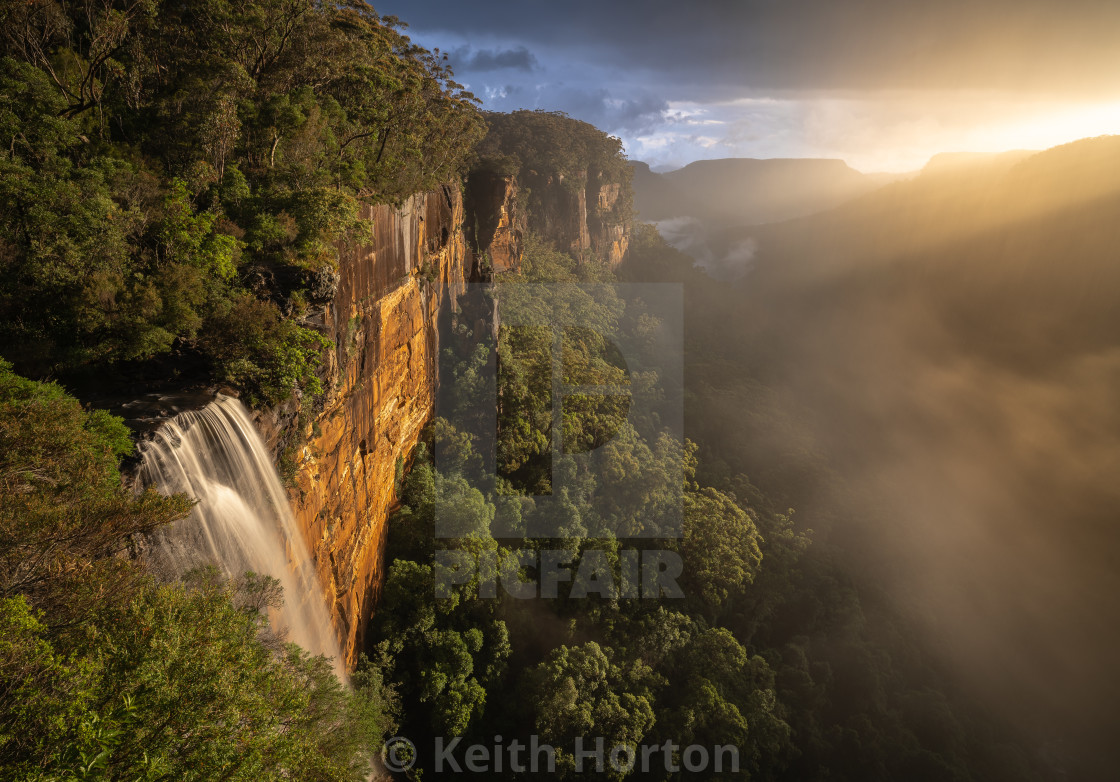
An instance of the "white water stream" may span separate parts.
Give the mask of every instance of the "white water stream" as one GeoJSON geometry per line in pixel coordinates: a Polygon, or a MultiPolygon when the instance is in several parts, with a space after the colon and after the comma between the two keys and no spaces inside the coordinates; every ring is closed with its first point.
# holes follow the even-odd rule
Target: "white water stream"
{"type": "Polygon", "coordinates": [[[157,533],[150,556],[158,570],[178,576],[205,564],[215,564],[230,578],[240,577],[247,571],[276,578],[283,587],[284,606],[269,613],[274,629],[287,631],[287,638],[313,653],[332,657],[337,674],[346,682],[337,638],[332,628],[327,605],[305,544],[289,506],[287,496],[268,451],[241,402],[233,397],[220,396],[201,410],[180,413],[159,428],[152,439],[140,444],[142,460],[140,480],[166,494],[182,493],[199,500],[190,516],[157,533]]]}

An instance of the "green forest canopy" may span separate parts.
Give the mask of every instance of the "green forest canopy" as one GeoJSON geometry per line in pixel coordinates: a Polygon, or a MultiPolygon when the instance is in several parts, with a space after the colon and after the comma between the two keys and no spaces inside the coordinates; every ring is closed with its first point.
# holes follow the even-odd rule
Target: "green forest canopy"
{"type": "Polygon", "coordinates": [[[474,98],[456,83],[443,59],[411,43],[394,18],[382,18],[360,1],[258,0],[247,2],[2,1],[0,14],[0,353],[28,372],[40,373],[152,358],[180,344],[202,352],[219,378],[243,388],[261,401],[278,401],[299,384],[313,391],[320,346],[318,336],[289,319],[332,294],[338,241],[362,238],[355,218],[360,201],[394,202],[457,177],[484,129],[474,98]],[[236,340],[210,337],[232,323],[243,325],[236,340]]]}
{"type": "MultiPolygon", "coordinates": [[[[743,475],[727,464],[707,477],[693,455],[662,448],[656,431],[626,430],[611,458],[664,483],[673,457],[687,465],[683,537],[661,544],[688,557],[685,601],[567,600],[528,605],[469,599],[469,585],[449,602],[432,598],[432,504],[453,501],[472,552],[512,545],[492,538],[488,526],[498,511],[533,518],[516,490],[542,486],[549,419],[502,429],[503,478],[481,483],[470,438],[437,421],[430,439],[454,442],[462,459],[441,473],[420,448],[390,529],[391,565],[374,629],[388,664],[388,686],[374,666],[363,666],[345,691],[323,663],[271,636],[263,610],[278,598],[270,581],[249,577],[232,585],[203,572],[174,587],[157,583],[124,554],[129,536],[185,515],[186,499],[131,494],[122,487],[116,461],[131,447],[118,421],[85,410],[58,386],[25,380],[5,361],[0,367],[0,769],[1,778],[362,779],[371,749],[392,726],[397,687],[409,736],[459,732],[483,740],[533,731],[563,747],[576,735],[603,735],[617,742],[734,742],[744,753],[743,779],[1031,779],[1035,771],[1020,749],[952,701],[914,643],[872,610],[839,568],[743,475]]],[[[320,335],[298,322],[309,306],[331,297],[337,242],[362,239],[356,217],[360,202],[393,202],[461,175],[487,125],[442,59],[410,43],[396,22],[353,0],[328,4],[297,0],[122,3],[1,0],[0,22],[0,352],[25,374],[70,373],[150,358],[180,348],[202,354],[215,374],[263,403],[316,389],[320,335]]],[[[627,181],[619,143],[583,123],[543,112],[492,115],[479,155],[493,172],[562,175],[575,187],[594,174],[627,181]]],[[[704,283],[692,265],[649,230],[639,230],[626,274],[704,283]]],[[[531,239],[521,280],[610,281],[612,273],[531,239]]],[[[506,338],[502,382],[511,398],[541,387],[542,341],[506,338]]],[[[565,438],[583,445],[601,442],[618,428],[619,410],[576,406],[564,418],[565,438]]],[[[576,559],[598,550],[616,556],[623,542],[586,534],[566,541],[576,559]]],[[[596,485],[585,480],[564,506],[578,519],[594,517],[596,485]]],[[[570,346],[588,371],[614,371],[592,340],[570,346]]],[[[468,361],[455,390],[467,394],[468,361]]]]}
{"type": "MultiPolygon", "coordinates": [[[[414,740],[425,777],[435,774],[434,736],[462,735],[464,745],[540,741],[556,748],[556,778],[578,778],[573,751],[576,738],[604,737],[606,747],[675,744],[681,746],[735,745],[742,763],[732,779],[931,780],[1026,780],[1043,778],[1037,759],[948,685],[904,624],[843,570],[839,551],[795,528],[792,518],[731,465],[698,463],[697,448],[667,449],[656,421],[631,420],[616,408],[563,408],[564,442],[582,448],[610,440],[600,453],[605,475],[622,475],[649,497],[684,470],[683,525],[679,539],[628,539],[651,515],[642,504],[611,505],[612,489],[568,456],[551,454],[551,339],[530,328],[521,333],[503,324],[496,344],[476,339],[468,311],[447,346],[460,359],[448,378],[442,412],[470,425],[473,396],[488,393],[481,368],[496,353],[499,397],[497,475],[486,475],[471,433],[437,418],[402,484],[400,509],[390,520],[384,600],[372,623],[373,640],[391,662],[385,675],[402,697],[401,733],[414,740]],[[513,563],[517,552],[563,551],[573,573],[587,561],[602,561],[617,581],[626,552],[637,548],[676,552],[687,565],[679,580],[685,597],[634,598],[560,590],[558,596],[518,600],[499,587],[491,598],[479,597],[486,561],[513,563]],[[557,504],[563,538],[539,538],[529,532],[549,509],[532,496],[551,494],[549,457],[566,477],[557,504]],[[465,554],[478,565],[470,580],[433,595],[447,549],[465,554]],[[525,532],[512,538],[492,531],[501,516],[525,532]]],[[[690,259],[665,244],[652,227],[638,228],[628,261],[618,274],[597,263],[581,263],[530,235],[520,272],[503,274],[496,288],[501,310],[517,298],[524,283],[672,280],[710,287],[690,259]]],[[[575,339],[564,342],[564,366],[610,376],[615,368],[598,340],[575,339]]],[[[709,779],[711,770],[668,774],[657,763],[643,779],[709,779]]],[[[698,373],[712,383],[726,368],[701,364],[698,373]]],[[[707,420],[703,399],[688,399],[689,414],[707,420]]],[[[519,569],[530,580],[541,578],[541,559],[519,569]]],[[[515,779],[517,774],[490,764],[490,777],[515,779]]],[[[595,779],[619,779],[628,775],[607,766],[595,779]]]]}
{"type": "Polygon", "coordinates": [[[131,538],[186,515],[192,503],[184,496],[163,497],[150,489],[137,496],[121,482],[116,460],[133,449],[130,435],[120,421],[99,411],[87,412],[58,386],[20,378],[0,359],[0,780],[151,779],[216,780],[303,779],[324,781],[367,778],[371,750],[392,725],[393,693],[383,688],[377,670],[363,665],[348,689],[335,678],[329,661],[282,642],[269,628],[265,609],[281,600],[275,580],[248,575],[233,585],[211,571],[194,572],[178,585],[159,584],[126,554],[131,538]]]}

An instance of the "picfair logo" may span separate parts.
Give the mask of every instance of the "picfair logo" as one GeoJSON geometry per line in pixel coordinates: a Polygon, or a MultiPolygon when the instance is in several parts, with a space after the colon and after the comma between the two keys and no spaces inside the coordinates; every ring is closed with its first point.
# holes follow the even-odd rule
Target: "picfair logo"
{"type": "MultiPolygon", "coordinates": [[[[620,539],[680,537],[682,521],[683,457],[683,292],[679,284],[624,283],[612,284],[538,284],[469,285],[460,300],[461,311],[476,314],[473,332],[478,336],[478,350],[490,350],[488,360],[477,369],[472,400],[457,399],[454,408],[440,411],[459,430],[471,433],[489,475],[498,476],[499,417],[512,426],[541,416],[541,409],[516,411],[508,394],[501,394],[501,355],[520,334],[548,335],[549,355],[547,388],[539,388],[530,406],[548,407],[548,493],[530,495],[534,508],[532,528],[522,527],[499,506],[491,528],[494,538],[570,539],[609,536],[620,539]],[[619,476],[618,460],[628,456],[629,438],[639,429],[658,446],[660,483],[653,487],[619,476]],[[597,420],[607,420],[606,435],[591,443],[572,440],[566,417],[595,406],[611,408],[597,420]],[[594,339],[616,369],[610,382],[601,382],[595,368],[573,365],[576,344],[594,339]],[[585,490],[593,482],[596,507],[594,519],[573,518],[572,494],[585,490]]],[[[442,539],[462,536],[458,503],[436,499],[435,536],[442,539]]],[[[454,378],[462,356],[442,356],[441,378],[454,378]]],[[[434,456],[438,471],[447,456],[437,446],[434,456]]]]}

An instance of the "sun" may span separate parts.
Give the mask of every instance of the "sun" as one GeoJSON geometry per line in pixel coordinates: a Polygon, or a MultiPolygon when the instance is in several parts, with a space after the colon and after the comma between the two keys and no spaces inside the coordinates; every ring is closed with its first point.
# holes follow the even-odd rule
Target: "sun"
{"type": "Polygon", "coordinates": [[[1042,150],[1088,137],[1120,134],[1120,97],[1074,101],[1055,98],[1025,98],[1016,94],[954,93],[911,93],[882,99],[837,103],[825,114],[827,138],[816,156],[827,157],[832,150],[859,171],[917,172],[932,156],[950,151],[991,154],[1015,150],[1042,150]]]}
{"type": "Polygon", "coordinates": [[[1084,138],[1120,133],[1120,101],[1106,103],[1063,105],[1052,106],[1041,112],[1002,124],[978,127],[975,132],[976,151],[991,152],[1015,149],[1044,149],[1084,138]]]}

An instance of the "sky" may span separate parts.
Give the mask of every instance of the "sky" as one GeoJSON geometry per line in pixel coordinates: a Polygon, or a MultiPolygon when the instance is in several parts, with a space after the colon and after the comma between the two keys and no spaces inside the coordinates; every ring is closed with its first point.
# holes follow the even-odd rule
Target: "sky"
{"type": "Polygon", "coordinates": [[[1120,2],[1109,0],[696,0],[374,0],[378,13],[400,17],[414,43],[446,53],[457,77],[492,110],[540,109],[564,111],[623,139],[628,155],[664,171],[698,159],[737,157],[839,157],[863,172],[919,169],[933,154],[945,151],[997,152],[1012,149],[1040,149],[1080,138],[1120,132],[1120,2]]]}

